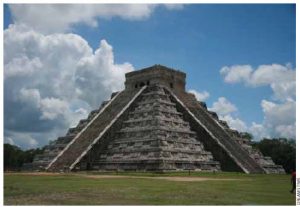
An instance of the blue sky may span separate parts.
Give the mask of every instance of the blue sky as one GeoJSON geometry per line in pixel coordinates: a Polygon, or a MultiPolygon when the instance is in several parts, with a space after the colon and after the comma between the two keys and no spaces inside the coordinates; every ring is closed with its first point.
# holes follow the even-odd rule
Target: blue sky
{"type": "MultiPolygon", "coordinates": [[[[237,71],[243,73],[246,65],[250,65],[254,76],[254,71],[260,70],[259,66],[271,66],[266,70],[271,71],[267,78],[271,77],[277,71],[291,73],[295,72],[296,65],[295,60],[295,44],[296,40],[295,23],[296,8],[294,4],[188,4],[170,9],[160,6],[151,9],[150,13],[140,18],[132,19],[119,15],[94,15],[93,17],[98,26],[93,26],[85,21],[72,22],[67,29],[50,32],[39,31],[38,26],[32,28],[44,35],[50,35],[54,33],[73,33],[83,38],[94,51],[98,49],[100,40],[105,39],[108,44],[113,47],[113,53],[115,64],[130,63],[135,70],[155,64],[160,64],[187,72],[187,89],[195,90],[202,94],[205,90],[210,96],[204,99],[209,107],[217,110],[221,110],[218,104],[214,106],[220,97],[224,97],[229,105],[235,108],[227,113],[220,111],[224,116],[228,115],[232,118],[240,120],[247,126],[249,132],[253,122],[261,125],[270,124],[267,119],[277,115],[267,114],[269,110],[261,106],[264,100],[282,107],[291,99],[284,99],[276,98],[277,89],[274,79],[268,82],[261,82],[240,76],[236,79],[225,81],[228,72],[221,74],[220,70],[226,66],[233,72],[233,66],[244,66],[237,71]]],[[[4,11],[4,30],[8,30],[8,25],[24,23],[28,25],[37,23],[29,18],[23,10],[11,10],[9,6],[5,4],[4,11]]],[[[280,125],[290,126],[291,119],[296,119],[292,116],[286,118],[288,124],[280,122],[280,125]]],[[[268,131],[270,136],[279,134],[268,131]]],[[[8,137],[13,139],[12,134],[8,137]]],[[[295,101],[295,96],[291,98],[295,101]]]]}

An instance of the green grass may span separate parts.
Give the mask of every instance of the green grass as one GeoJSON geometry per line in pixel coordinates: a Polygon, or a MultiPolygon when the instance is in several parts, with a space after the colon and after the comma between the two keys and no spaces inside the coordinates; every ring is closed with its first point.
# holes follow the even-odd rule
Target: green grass
{"type": "MultiPolygon", "coordinates": [[[[41,176],[26,174],[4,174],[4,204],[7,205],[295,205],[295,196],[289,192],[290,188],[290,177],[287,175],[249,175],[237,173],[194,173],[181,172],[179,173],[166,173],[162,174],[152,173],[118,173],[118,175],[126,175],[135,177],[115,178],[97,178],[83,177],[84,173],[41,176]],[[156,179],[154,178],[165,176],[181,176],[190,177],[224,178],[238,179],[236,180],[212,180],[187,182],[156,179]]],[[[114,175],[117,173],[101,173],[89,172],[89,175],[114,175]]]]}

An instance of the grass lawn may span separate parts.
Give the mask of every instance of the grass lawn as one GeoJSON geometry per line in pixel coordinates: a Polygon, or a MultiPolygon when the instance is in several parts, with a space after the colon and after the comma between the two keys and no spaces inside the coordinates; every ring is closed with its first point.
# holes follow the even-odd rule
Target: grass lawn
{"type": "Polygon", "coordinates": [[[4,173],[4,204],[7,205],[295,205],[295,196],[289,192],[291,187],[289,175],[249,175],[237,173],[210,173],[192,172],[190,176],[188,173],[167,173],[161,174],[149,173],[114,173],[91,173],[53,174],[38,174],[36,175],[28,173],[4,173]],[[179,179],[189,179],[184,181],[179,179]]]}

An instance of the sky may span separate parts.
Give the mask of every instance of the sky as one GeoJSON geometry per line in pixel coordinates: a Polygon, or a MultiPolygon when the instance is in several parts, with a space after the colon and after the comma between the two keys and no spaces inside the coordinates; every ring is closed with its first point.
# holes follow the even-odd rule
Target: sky
{"type": "Polygon", "coordinates": [[[44,146],[51,140],[64,135],[70,126],[76,126],[79,120],[86,117],[90,111],[99,107],[102,101],[109,99],[111,93],[124,88],[124,73],[158,64],[181,70],[187,74],[187,91],[194,93],[199,101],[205,101],[209,109],[214,111],[234,129],[250,132],[255,139],[281,137],[295,138],[296,104],[296,29],[296,9],[295,4],[137,4],[98,4],[94,5],[50,4],[37,5],[33,4],[5,4],[4,10],[4,142],[17,145],[25,149],[44,146]]]}

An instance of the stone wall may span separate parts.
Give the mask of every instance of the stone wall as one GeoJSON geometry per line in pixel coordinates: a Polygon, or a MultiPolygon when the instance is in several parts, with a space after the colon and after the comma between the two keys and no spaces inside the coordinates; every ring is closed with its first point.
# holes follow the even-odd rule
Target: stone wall
{"type": "Polygon", "coordinates": [[[125,87],[126,90],[131,89],[137,88],[141,87],[145,85],[153,85],[157,84],[159,85],[163,85],[173,90],[184,91],[185,89],[185,81],[186,75],[182,72],[177,70],[173,70],[163,66],[159,65],[154,65],[154,66],[137,71],[132,72],[125,74],[126,78],[125,87]]]}

